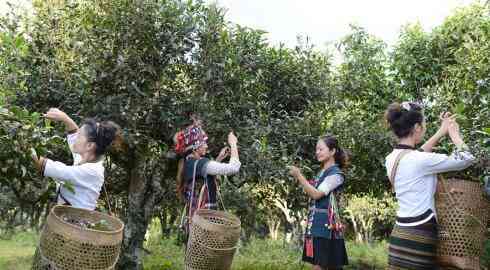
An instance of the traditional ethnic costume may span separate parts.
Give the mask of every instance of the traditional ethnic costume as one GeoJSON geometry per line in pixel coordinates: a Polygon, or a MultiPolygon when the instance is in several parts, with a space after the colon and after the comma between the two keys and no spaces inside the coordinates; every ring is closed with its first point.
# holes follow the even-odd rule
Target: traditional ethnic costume
{"type": "Polygon", "coordinates": [[[340,219],[338,205],[341,189],[342,191],[344,180],[344,176],[337,164],[323,171],[313,180],[311,184],[320,191],[327,194],[318,200],[311,200],[310,208],[303,252],[303,261],[326,268],[328,267],[337,268],[342,268],[342,266],[348,264],[348,259],[343,236],[343,225],[340,219]]]}
{"type": "Polygon", "coordinates": [[[235,174],[239,171],[241,164],[238,158],[230,158],[229,163],[221,163],[203,157],[199,159],[195,159],[190,153],[206,143],[208,138],[203,129],[195,124],[176,134],[176,152],[184,156],[184,187],[185,213],[181,224],[187,235],[189,231],[189,227],[192,217],[197,209],[217,209],[217,195],[219,191],[216,179],[216,175],[228,175],[235,174]]]}

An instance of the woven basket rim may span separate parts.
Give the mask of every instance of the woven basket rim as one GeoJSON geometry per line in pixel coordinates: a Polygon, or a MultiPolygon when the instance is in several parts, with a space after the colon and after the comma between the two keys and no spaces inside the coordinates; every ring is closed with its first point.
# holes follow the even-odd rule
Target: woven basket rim
{"type": "Polygon", "coordinates": [[[214,215],[216,216],[228,218],[234,224],[230,225],[226,225],[217,223],[213,223],[212,222],[213,226],[219,227],[234,228],[240,228],[241,226],[241,222],[239,218],[232,214],[228,212],[221,211],[209,209],[198,209],[195,214],[193,218],[197,221],[203,221],[209,223],[211,223],[209,221],[205,219],[206,218],[200,215],[201,214],[205,214],[214,215]]]}
{"type": "Polygon", "coordinates": [[[65,205],[57,205],[52,208],[51,213],[52,213],[52,217],[62,224],[81,231],[85,231],[92,232],[99,234],[104,234],[109,235],[120,234],[124,229],[124,223],[120,219],[98,211],[79,208],[74,207],[65,205]],[[120,225],[119,228],[120,229],[107,231],[102,230],[98,230],[87,228],[83,228],[70,223],[65,221],[58,215],[56,211],[63,211],[58,209],[70,209],[72,210],[86,212],[90,214],[96,213],[96,214],[104,216],[104,217],[112,220],[120,225]]]}

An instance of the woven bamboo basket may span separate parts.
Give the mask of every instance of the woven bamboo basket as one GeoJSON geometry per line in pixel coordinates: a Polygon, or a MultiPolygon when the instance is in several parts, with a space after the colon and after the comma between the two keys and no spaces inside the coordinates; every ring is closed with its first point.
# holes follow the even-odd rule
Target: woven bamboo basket
{"type": "Polygon", "coordinates": [[[190,228],[190,234],[186,250],[185,259],[185,270],[227,270],[231,268],[232,261],[238,244],[241,230],[241,223],[239,219],[233,215],[225,212],[201,209],[194,214],[190,228]]]}
{"type": "Polygon", "coordinates": [[[436,195],[436,205],[438,217],[439,229],[439,243],[437,253],[437,259],[440,266],[449,267],[460,269],[480,270],[480,257],[483,251],[489,216],[489,203],[483,192],[482,185],[477,182],[455,179],[439,179],[438,187],[438,191],[436,195]]]}
{"type": "Polygon", "coordinates": [[[59,205],[52,208],[41,235],[40,242],[35,255],[32,270],[109,270],[113,269],[118,260],[122,241],[124,224],[118,219],[103,213],[65,206],[59,205]],[[81,220],[95,223],[105,219],[108,230],[98,230],[83,228],[65,221],[67,218],[73,220],[81,220]]]}

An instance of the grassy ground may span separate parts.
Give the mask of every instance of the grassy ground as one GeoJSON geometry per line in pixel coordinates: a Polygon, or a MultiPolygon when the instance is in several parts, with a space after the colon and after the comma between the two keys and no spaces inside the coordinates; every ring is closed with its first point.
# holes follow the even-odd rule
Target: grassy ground
{"type": "MultiPolygon", "coordinates": [[[[303,264],[300,260],[301,250],[291,248],[283,245],[283,241],[275,241],[258,239],[254,239],[248,245],[241,247],[235,256],[232,270],[302,270],[311,269],[308,264],[303,264]]],[[[380,242],[374,244],[370,246],[364,244],[360,245],[349,242],[347,247],[350,261],[350,266],[343,269],[360,269],[364,270],[373,269],[386,269],[386,263],[387,259],[386,250],[386,243],[380,242]]],[[[183,269],[183,252],[182,248],[175,246],[171,240],[165,240],[158,243],[148,245],[147,247],[152,253],[145,258],[145,269],[152,270],[160,270],[183,269]]]]}
{"type": "Polygon", "coordinates": [[[7,239],[0,238],[0,269],[5,270],[17,270],[30,269],[33,255],[35,250],[35,246],[38,242],[38,238],[36,234],[31,232],[22,232],[24,233],[19,233],[12,236],[7,239]]]}
{"type": "MultiPolygon", "coordinates": [[[[234,257],[233,270],[301,270],[312,269],[300,261],[301,251],[284,244],[283,240],[275,241],[264,239],[253,239],[246,245],[242,245],[234,257]]],[[[162,239],[158,229],[158,224],[153,223],[150,228],[144,248],[150,252],[144,258],[145,270],[176,270],[183,269],[183,248],[174,244],[175,239],[162,239]]],[[[0,270],[30,270],[32,259],[38,240],[37,234],[33,232],[20,232],[7,239],[0,234],[0,270]]],[[[360,269],[358,270],[386,269],[387,255],[387,245],[385,241],[376,242],[370,245],[366,244],[360,244],[348,241],[347,248],[350,265],[344,269],[349,270],[360,269]]],[[[482,258],[483,265],[489,265],[490,257],[490,242],[488,242],[482,258]]]]}
{"type": "MultiPolygon", "coordinates": [[[[301,270],[312,269],[308,264],[304,264],[300,261],[302,250],[285,245],[282,240],[274,241],[267,239],[253,239],[246,245],[242,245],[234,257],[232,270],[301,270]]],[[[152,224],[148,234],[145,246],[151,253],[145,257],[145,270],[166,270],[183,269],[183,248],[174,244],[174,239],[166,239],[162,240],[157,228],[156,224],[152,224]]],[[[343,268],[349,270],[360,269],[364,270],[377,269],[386,269],[387,255],[387,246],[386,242],[377,242],[371,245],[348,242],[347,247],[350,262],[350,266],[343,268]]]]}
{"type": "MultiPolygon", "coordinates": [[[[252,239],[249,244],[241,247],[235,256],[232,270],[300,270],[311,269],[308,265],[300,262],[300,257],[301,251],[284,245],[283,241],[275,241],[260,239],[252,239]]],[[[32,232],[24,232],[13,235],[10,239],[0,240],[0,270],[26,270],[30,269],[32,259],[38,239],[37,235],[32,232]]],[[[152,229],[147,236],[148,241],[146,242],[145,248],[152,253],[145,256],[145,270],[174,270],[183,269],[183,248],[174,244],[174,239],[170,239],[162,240],[159,234],[152,229]]],[[[348,242],[348,251],[351,264],[347,269],[385,269],[386,261],[386,243],[382,242],[375,243],[371,246],[365,245],[361,245],[348,242]]]]}

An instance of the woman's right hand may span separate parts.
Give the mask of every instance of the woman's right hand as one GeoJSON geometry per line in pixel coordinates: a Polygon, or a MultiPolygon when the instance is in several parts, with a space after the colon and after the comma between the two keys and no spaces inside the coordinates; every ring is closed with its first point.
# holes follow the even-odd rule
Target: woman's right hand
{"type": "Polygon", "coordinates": [[[217,158],[216,157],[216,161],[220,162],[230,155],[230,149],[229,147],[225,147],[223,148],[222,148],[217,158]]]}
{"type": "Polygon", "coordinates": [[[233,147],[237,145],[238,141],[237,137],[235,136],[233,132],[230,132],[228,135],[228,144],[233,147]]]}
{"type": "Polygon", "coordinates": [[[441,136],[445,136],[448,134],[450,125],[451,125],[452,121],[454,121],[456,114],[452,114],[449,112],[445,112],[441,113],[439,118],[441,121],[441,125],[439,129],[441,136]]]}
{"type": "Polygon", "coordinates": [[[298,167],[294,166],[288,166],[289,172],[289,174],[295,178],[298,178],[300,174],[301,176],[301,171],[298,167]]]}
{"type": "Polygon", "coordinates": [[[448,130],[449,135],[453,143],[460,149],[464,148],[465,145],[460,132],[459,124],[453,119],[450,124],[448,130]]]}
{"type": "Polygon", "coordinates": [[[456,121],[455,119],[452,119],[449,124],[448,127],[448,132],[451,138],[455,137],[460,135],[460,130],[459,125],[456,121]]]}
{"type": "Polygon", "coordinates": [[[60,110],[56,108],[50,108],[47,113],[43,114],[43,116],[50,120],[62,122],[66,120],[68,118],[67,114],[60,110]]]}

